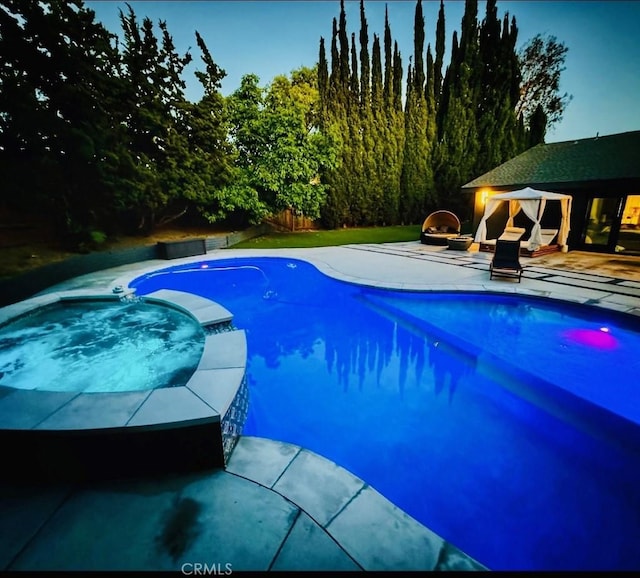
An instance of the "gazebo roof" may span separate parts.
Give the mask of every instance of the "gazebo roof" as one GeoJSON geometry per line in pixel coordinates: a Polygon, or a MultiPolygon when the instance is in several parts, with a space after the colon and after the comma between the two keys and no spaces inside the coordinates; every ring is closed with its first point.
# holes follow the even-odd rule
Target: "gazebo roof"
{"type": "Polygon", "coordinates": [[[497,200],[535,200],[540,199],[555,200],[559,200],[571,197],[568,195],[554,192],[537,190],[526,186],[526,188],[518,190],[495,194],[490,198],[497,200]]]}

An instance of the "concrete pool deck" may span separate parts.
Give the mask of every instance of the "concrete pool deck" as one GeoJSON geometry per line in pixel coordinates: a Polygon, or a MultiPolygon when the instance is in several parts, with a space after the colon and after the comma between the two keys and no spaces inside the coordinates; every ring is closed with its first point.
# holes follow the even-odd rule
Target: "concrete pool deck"
{"type": "MultiPolygon", "coordinates": [[[[392,505],[372,487],[335,464],[303,448],[262,438],[241,437],[225,470],[80,484],[20,485],[2,483],[0,502],[0,568],[7,570],[165,570],[190,574],[253,570],[454,570],[483,569],[479,564],[392,505]]],[[[83,289],[110,289],[146,272],[187,262],[246,256],[281,256],[305,259],[330,276],[357,283],[401,289],[497,291],[562,299],[640,316],[640,259],[574,252],[521,260],[524,267],[522,283],[489,278],[490,254],[473,251],[454,251],[413,242],[407,243],[282,250],[218,250],[202,256],[169,261],[157,260],[106,270],[70,280],[44,292],[83,289]]]]}

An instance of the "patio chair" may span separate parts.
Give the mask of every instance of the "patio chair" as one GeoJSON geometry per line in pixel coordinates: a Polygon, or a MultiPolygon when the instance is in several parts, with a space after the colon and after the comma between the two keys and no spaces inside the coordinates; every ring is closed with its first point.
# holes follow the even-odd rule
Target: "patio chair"
{"type": "Polygon", "coordinates": [[[506,227],[502,234],[500,235],[499,239],[504,240],[519,241],[526,231],[526,228],[514,227],[506,227]]]}
{"type": "Polygon", "coordinates": [[[558,233],[558,229],[541,229],[541,246],[550,246],[555,239],[558,233]]]}
{"type": "Polygon", "coordinates": [[[460,236],[461,224],[457,216],[452,212],[445,210],[439,210],[430,214],[423,223],[420,238],[421,243],[426,244],[447,246],[447,239],[460,236]]]}
{"type": "Polygon", "coordinates": [[[490,267],[490,280],[494,277],[502,277],[515,278],[520,282],[523,269],[519,261],[520,245],[519,241],[497,239],[496,243],[495,252],[490,267]]]}

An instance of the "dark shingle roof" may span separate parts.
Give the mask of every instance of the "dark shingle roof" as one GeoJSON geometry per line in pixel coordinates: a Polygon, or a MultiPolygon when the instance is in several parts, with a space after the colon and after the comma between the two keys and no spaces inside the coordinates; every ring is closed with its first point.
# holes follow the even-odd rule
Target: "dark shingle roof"
{"type": "Polygon", "coordinates": [[[579,140],[537,145],[490,171],[463,185],[462,190],[482,187],[507,187],[515,185],[576,183],[628,179],[640,179],[640,131],[623,133],[579,140]]]}

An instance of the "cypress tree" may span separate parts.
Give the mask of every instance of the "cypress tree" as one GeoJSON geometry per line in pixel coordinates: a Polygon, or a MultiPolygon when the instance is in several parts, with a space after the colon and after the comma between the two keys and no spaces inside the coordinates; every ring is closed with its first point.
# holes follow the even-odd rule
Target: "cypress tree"
{"type": "Polygon", "coordinates": [[[344,0],[341,0],[340,4],[341,6],[338,31],[339,49],[339,79],[342,92],[345,97],[348,90],[350,73],[349,66],[349,54],[350,50],[347,31],[346,16],[344,5],[344,0]]]}
{"type": "Polygon", "coordinates": [[[435,172],[434,176],[437,193],[442,205],[455,211],[466,213],[468,209],[467,204],[459,195],[460,186],[472,178],[478,153],[479,143],[477,129],[476,114],[480,60],[478,55],[477,20],[477,0],[466,0],[459,45],[455,31],[453,36],[452,51],[452,58],[444,80],[439,119],[440,137],[434,159],[435,172]]]}
{"type": "Polygon", "coordinates": [[[415,86],[418,90],[422,90],[425,82],[424,65],[423,57],[424,59],[425,23],[422,8],[422,0],[418,0],[416,6],[414,20],[414,82],[415,86]]]}
{"type": "MultiPolygon", "coordinates": [[[[437,104],[435,92],[435,76],[434,63],[430,44],[427,49],[427,79],[425,87],[425,95],[426,117],[427,122],[426,127],[426,139],[429,149],[431,158],[433,153],[433,149],[436,143],[437,139],[436,112],[437,104]]],[[[429,170],[432,171],[433,163],[433,159],[430,158],[429,166],[429,170]]],[[[432,196],[431,200],[435,200],[432,196]]]]}
{"type": "Polygon", "coordinates": [[[401,109],[401,94],[396,82],[396,73],[401,80],[402,74],[400,58],[396,43],[392,52],[392,38],[388,15],[388,9],[385,10],[384,50],[385,54],[383,96],[383,111],[378,123],[382,128],[381,132],[384,136],[382,140],[383,144],[381,177],[380,184],[382,193],[381,208],[379,219],[382,224],[396,224],[399,220],[400,177],[402,168],[402,158],[404,142],[404,119],[401,109]],[[396,104],[396,97],[399,104],[396,104]]]}
{"type": "Polygon", "coordinates": [[[441,97],[443,77],[442,70],[444,57],[445,43],[445,19],[444,2],[441,0],[436,29],[436,41],[435,50],[436,54],[434,66],[434,95],[436,103],[436,107],[439,104],[441,97]]]}
{"type": "Polygon", "coordinates": [[[474,170],[475,174],[482,174],[500,163],[502,143],[506,127],[504,118],[500,110],[501,103],[508,97],[508,85],[505,87],[502,63],[500,62],[501,52],[501,25],[497,15],[496,0],[487,0],[486,7],[486,13],[479,30],[479,40],[478,47],[481,66],[479,77],[479,84],[477,110],[478,137],[482,145],[479,150],[474,170]]]}
{"type": "MultiPolygon", "coordinates": [[[[350,224],[354,225],[363,224],[367,219],[368,210],[367,185],[369,169],[367,161],[363,132],[368,130],[360,102],[359,92],[360,88],[357,69],[357,52],[355,42],[355,32],[351,37],[351,67],[347,111],[349,130],[349,140],[347,152],[349,161],[347,165],[348,169],[346,173],[350,212],[350,224]]],[[[365,109],[368,113],[369,107],[368,103],[365,109]]]]}
{"type": "Polygon", "coordinates": [[[393,68],[393,73],[392,77],[393,81],[393,90],[392,92],[394,101],[393,104],[395,110],[399,112],[402,111],[402,86],[403,70],[401,54],[398,48],[397,40],[394,43],[393,68]]]}
{"type": "Polygon", "coordinates": [[[384,42],[384,51],[385,55],[384,64],[384,97],[387,105],[391,102],[392,98],[393,80],[392,76],[393,72],[393,59],[391,42],[392,42],[391,32],[388,17],[388,6],[385,6],[384,42]]]}
{"type": "MultiPolygon", "coordinates": [[[[327,186],[327,194],[326,201],[321,211],[321,218],[325,226],[332,228],[340,227],[349,220],[349,210],[346,186],[346,177],[349,167],[347,153],[349,146],[349,129],[346,109],[347,105],[344,87],[341,81],[341,54],[338,49],[338,40],[339,34],[337,21],[335,17],[332,24],[331,63],[326,103],[320,105],[325,111],[325,117],[323,121],[323,131],[337,142],[338,151],[337,167],[324,170],[321,177],[327,186]]],[[[344,14],[340,14],[341,22],[344,18],[344,14]]]]}
{"type": "Polygon", "coordinates": [[[405,111],[405,138],[401,179],[400,216],[402,222],[412,223],[422,220],[425,212],[434,202],[434,193],[431,151],[432,143],[427,140],[429,121],[425,94],[424,53],[424,21],[421,0],[418,0],[415,11],[414,28],[414,55],[415,67],[408,75],[405,111]]]}
{"type": "Polygon", "coordinates": [[[360,71],[361,85],[360,90],[361,104],[366,107],[369,105],[370,89],[370,61],[368,47],[368,27],[365,14],[364,4],[364,0],[360,0],[360,34],[359,38],[360,42],[360,71]]]}
{"type": "Polygon", "coordinates": [[[337,46],[338,31],[337,30],[337,21],[334,17],[332,24],[331,60],[331,71],[329,79],[329,97],[328,101],[332,107],[335,107],[340,97],[339,84],[340,86],[340,65],[339,54],[337,46]]]}
{"type": "Polygon", "coordinates": [[[355,33],[352,33],[351,42],[351,65],[349,87],[350,103],[357,104],[360,102],[360,85],[358,77],[358,66],[356,52],[355,37],[355,33]]]}
{"type": "Polygon", "coordinates": [[[368,44],[369,40],[367,23],[363,0],[360,1],[360,37],[361,93],[360,126],[363,166],[359,175],[362,198],[362,205],[361,224],[371,225],[376,223],[379,200],[379,194],[378,159],[379,147],[376,146],[379,141],[376,105],[373,101],[372,89],[376,90],[376,38],[374,34],[374,46],[373,69],[372,71],[368,44]]]}
{"type": "Polygon", "coordinates": [[[318,62],[318,84],[319,94],[323,115],[323,117],[325,112],[324,110],[328,97],[329,76],[328,67],[328,63],[326,57],[325,45],[324,38],[321,36],[320,41],[319,55],[318,62]]]}
{"type": "Polygon", "coordinates": [[[369,132],[364,134],[368,137],[367,155],[370,166],[369,194],[370,204],[370,224],[379,224],[384,221],[384,211],[383,207],[384,199],[383,191],[386,172],[389,168],[385,166],[384,149],[384,143],[389,137],[386,119],[386,111],[384,97],[382,65],[380,41],[379,37],[374,33],[372,67],[371,96],[371,110],[368,116],[369,124],[369,132]]]}

